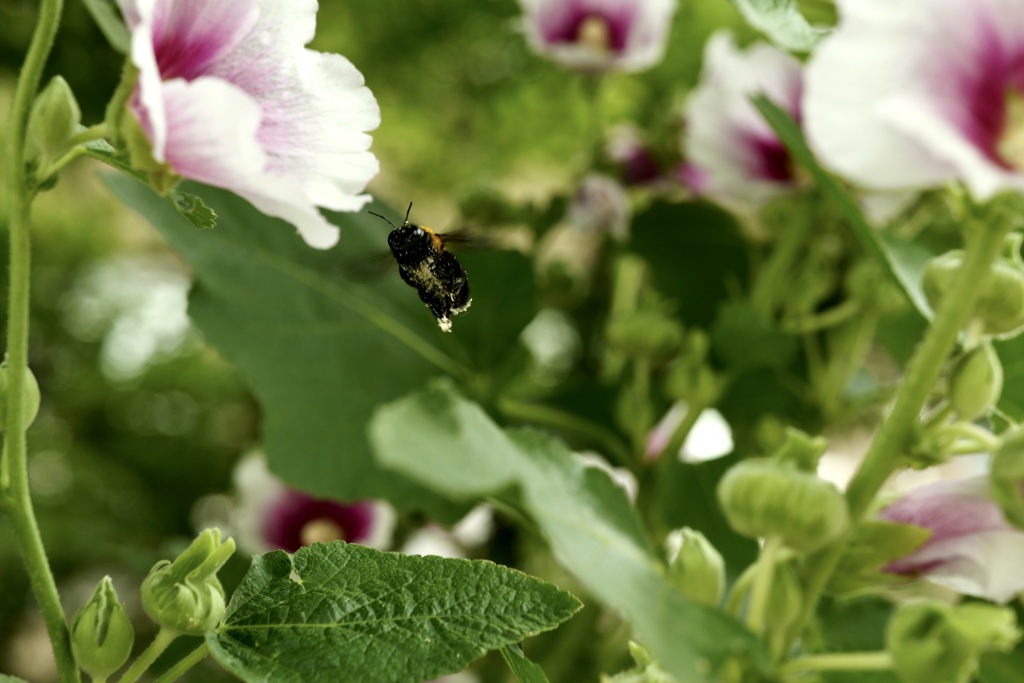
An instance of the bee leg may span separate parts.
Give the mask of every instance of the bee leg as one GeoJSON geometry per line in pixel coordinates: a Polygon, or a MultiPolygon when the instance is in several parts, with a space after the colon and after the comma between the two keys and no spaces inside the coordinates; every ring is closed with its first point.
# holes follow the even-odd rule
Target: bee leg
{"type": "Polygon", "coordinates": [[[452,314],[459,314],[468,309],[471,303],[467,273],[454,255],[449,252],[444,252],[432,265],[432,272],[445,286],[447,302],[452,314]]]}
{"type": "Polygon", "coordinates": [[[419,297],[427,306],[437,321],[442,330],[450,332],[452,327],[450,317],[452,311],[449,303],[447,299],[444,295],[432,290],[425,288],[418,288],[419,297]]]}

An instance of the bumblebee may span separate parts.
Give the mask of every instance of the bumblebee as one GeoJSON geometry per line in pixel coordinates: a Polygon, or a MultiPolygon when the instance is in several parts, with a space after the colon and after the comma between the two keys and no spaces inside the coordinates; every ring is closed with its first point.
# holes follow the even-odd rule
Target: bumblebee
{"type": "Polygon", "coordinates": [[[451,237],[436,232],[428,227],[412,224],[408,221],[412,206],[410,202],[404,222],[397,226],[380,214],[369,212],[387,222],[393,229],[388,236],[388,245],[398,266],[401,277],[408,284],[413,287],[436,319],[442,331],[450,332],[452,328],[451,317],[465,312],[472,304],[467,273],[454,255],[445,248],[451,237]]]}

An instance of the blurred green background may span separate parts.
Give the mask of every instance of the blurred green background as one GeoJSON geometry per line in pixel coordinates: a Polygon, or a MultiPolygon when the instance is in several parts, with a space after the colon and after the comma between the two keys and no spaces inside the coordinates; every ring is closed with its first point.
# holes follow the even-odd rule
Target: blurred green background
{"type": "MultiPolygon", "coordinates": [[[[260,440],[260,410],[237,373],[189,327],[185,311],[189,277],[186,267],[146,223],[113,201],[99,177],[108,170],[90,162],[75,166],[35,204],[31,364],[42,388],[42,410],[30,433],[31,476],[41,527],[66,606],[72,612],[85,600],[100,577],[110,573],[139,618],[139,643],[146,643],[145,621],[131,595],[154,561],[177,553],[193,535],[193,503],[204,495],[228,490],[233,463],[260,440]]],[[[567,190],[587,169],[594,135],[621,121],[635,121],[666,158],[677,154],[681,104],[698,73],[703,42],[712,30],[726,25],[747,36],[737,12],[724,0],[689,0],[677,12],[665,60],[646,74],[609,76],[596,91],[597,107],[592,104],[593,85],[532,54],[517,30],[518,5],[512,0],[322,0],[314,49],[343,53],[361,70],[382,108],[383,124],[373,135],[382,170],[369,189],[377,198],[398,207],[414,200],[419,221],[446,229],[457,220],[459,202],[479,194],[496,193],[514,199],[544,199],[567,190]]],[[[35,681],[54,680],[48,642],[5,523],[0,523],[0,671],[35,681]]],[[[69,1],[47,73],[65,76],[81,104],[85,125],[98,122],[120,73],[121,56],[111,50],[81,4],[69,1]]],[[[4,129],[14,80],[34,23],[37,2],[0,0],[0,135],[4,129]]],[[[211,663],[191,671],[189,681],[218,680],[225,676],[211,663]]],[[[240,558],[224,574],[228,586],[245,571],[240,558]]],[[[6,195],[0,195],[0,225],[6,226],[6,195]]],[[[6,240],[0,240],[0,267],[6,270],[6,240]]]]}

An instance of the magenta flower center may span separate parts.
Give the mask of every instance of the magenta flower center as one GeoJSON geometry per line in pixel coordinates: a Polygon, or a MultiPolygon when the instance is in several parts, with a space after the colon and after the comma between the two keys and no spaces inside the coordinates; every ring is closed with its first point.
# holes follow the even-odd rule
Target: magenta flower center
{"type": "Polygon", "coordinates": [[[370,536],[374,521],[374,509],[371,503],[362,501],[351,503],[344,503],[328,500],[317,499],[296,491],[289,491],[267,508],[263,522],[263,538],[270,546],[292,552],[314,541],[343,540],[356,543],[364,541],[370,536]]]}
{"type": "Polygon", "coordinates": [[[555,44],[577,44],[588,45],[602,50],[620,53],[625,50],[635,12],[633,8],[628,6],[604,10],[598,10],[587,7],[581,2],[566,2],[557,5],[544,16],[540,17],[540,32],[547,42],[555,44]]]}
{"type": "Polygon", "coordinates": [[[936,44],[942,46],[944,54],[927,56],[929,63],[926,68],[929,86],[937,107],[954,126],[991,161],[1005,168],[1024,169],[1024,110],[1020,104],[1024,93],[1024,42],[1018,39],[1011,40],[983,14],[979,13],[969,46],[949,48],[958,44],[954,37],[964,35],[963,26],[949,26],[941,28],[936,44]]]}
{"type": "Polygon", "coordinates": [[[763,135],[750,135],[747,142],[748,148],[751,152],[750,161],[750,170],[753,175],[761,179],[781,183],[791,183],[795,178],[795,169],[791,156],[783,144],[775,136],[763,135]]]}

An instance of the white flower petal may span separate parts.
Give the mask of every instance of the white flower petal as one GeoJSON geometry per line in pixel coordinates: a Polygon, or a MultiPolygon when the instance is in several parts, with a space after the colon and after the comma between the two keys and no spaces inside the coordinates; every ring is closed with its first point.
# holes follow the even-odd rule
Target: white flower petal
{"type": "Polygon", "coordinates": [[[935,544],[919,555],[923,563],[932,559],[941,562],[925,573],[928,580],[953,589],[960,593],[1004,603],[1009,601],[1024,588],[1024,534],[1016,531],[994,531],[968,537],[964,537],[935,544]]]}
{"type": "Polygon", "coordinates": [[[726,204],[755,205],[795,186],[792,177],[787,177],[788,154],[770,127],[750,101],[751,96],[763,94],[796,118],[800,118],[801,66],[795,59],[771,46],[756,43],[740,53],[727,32],[719,32],[711,37],[706,46],[701,81],[686,104],[684,147],[688,163],[701,174],[704,192],[726,204]]]}
{"type": "Polygon", "coordinates": [[[824,165],[869,188],[894,189],[933,186],[957,179],[963,180],[977,199],[984,200],[1003,188],[1022,189],[1024,182],[1017,171],[1006,169],[996,157],[1007,90],[1020,86],[1020,61],[1024,54],[1024,27],[1020,3],[1013,0],[982,0],[970,3],[948,0],[841,0],[839,27],[817,48],[808,65],[804,107],[808,140],[824,165]]]}

